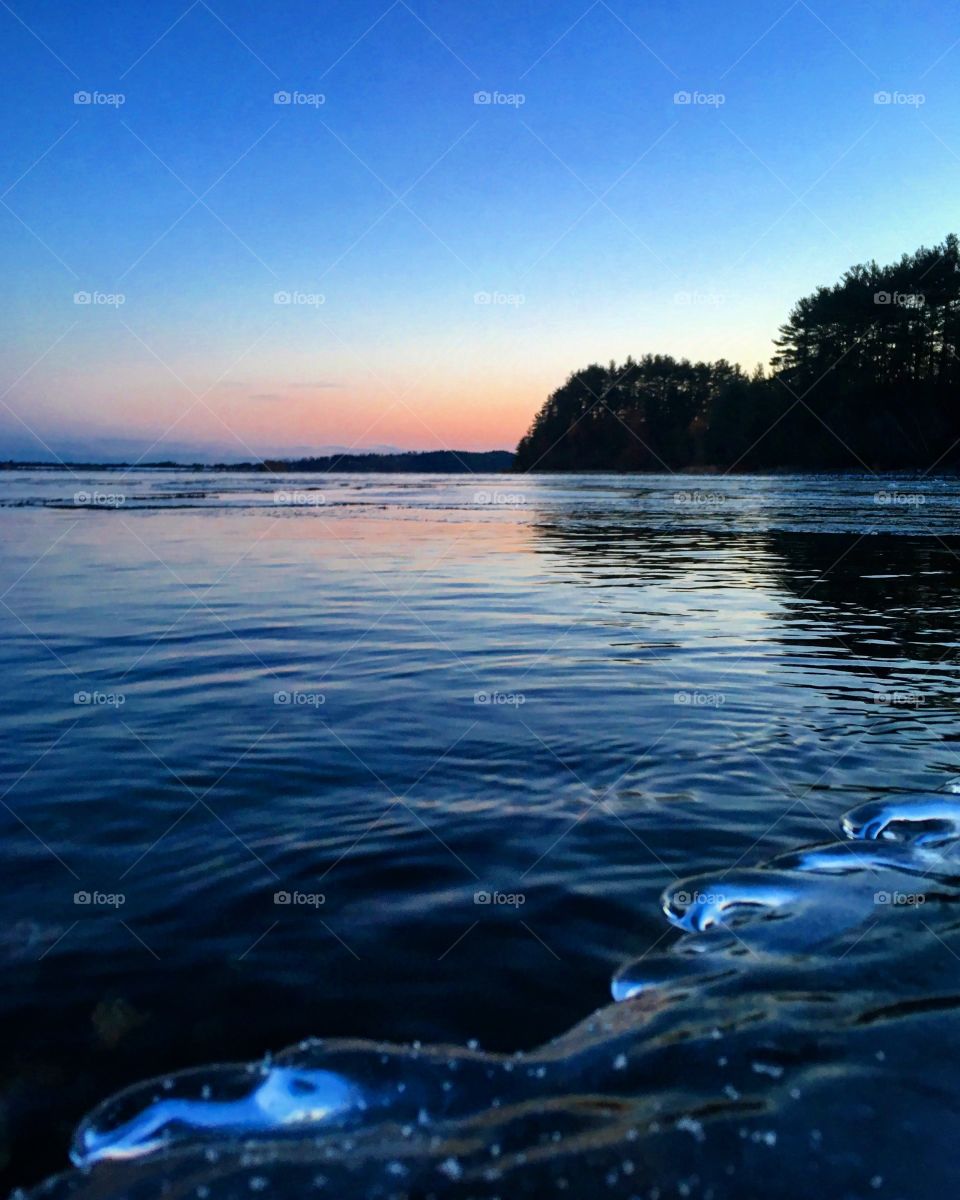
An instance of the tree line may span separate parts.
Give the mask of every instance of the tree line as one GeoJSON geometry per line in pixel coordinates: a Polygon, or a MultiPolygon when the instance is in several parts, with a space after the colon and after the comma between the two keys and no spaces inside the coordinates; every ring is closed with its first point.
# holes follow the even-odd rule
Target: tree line
{"type": "Polygon", "coordinates": [[[941,245],[920,249],[885,267],[874,262],[853,266],[833,287],[820,287],[795,305],[779,331],[770,369],[757,368],[751,375],[725,360],[708,363],[651,354],[619,364],[593,365],[575,373],[546,400],[517,449],[514,465],[517,470],[648,470],[712,468],[731,470],[956,468],[960,462],[960,241],[951,233],[941,245]]]}

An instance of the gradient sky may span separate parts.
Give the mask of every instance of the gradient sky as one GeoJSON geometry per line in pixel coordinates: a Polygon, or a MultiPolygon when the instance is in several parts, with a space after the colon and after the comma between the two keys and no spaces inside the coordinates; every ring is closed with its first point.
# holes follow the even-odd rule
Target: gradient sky
{"type": "Polygon", "coordinates": [[[181,457],[186,448],[231,458],[334,445],[481,448],[513,447],[548,392],[585,364],[658,351],[753,364],[770,359],[771,340],[794,300],[862,259],[888,260],[956,229],[960,147],[960,47],[953,9],[927,0],[717,3],[713,0],[467,2],[160,0],[150,4],[0,0],[3,136],[0,146],[0,248],[6,305],[0,340],[0,454],[34,458],[82,453],[181,457]],[[324,104],[275,105],[275,91],[323,94],[324,104]],[[124,104],[75,104],[74,92],[122,93],[124,104]],[[676,91],[723,94],[724,104],[675,104],[676,91]],[[524,104],[475,104],[475,91],[523,95],[524,104]],[[75,304],[74,293],[123,294],[124,304],[75,304]],[[921,95],[924,103],[875,104],[876,91],[921,95]],[[323,296],[323,303],[275,304],[276,292],[323,296]],[[522,303],[476,303],[477,292],[522,299],[522,303]]]}

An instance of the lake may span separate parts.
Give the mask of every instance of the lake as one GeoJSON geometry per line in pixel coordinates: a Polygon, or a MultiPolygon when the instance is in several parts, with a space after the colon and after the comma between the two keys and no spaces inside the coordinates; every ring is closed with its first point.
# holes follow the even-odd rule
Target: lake
{"type": "Polygon", "coordinates": [[[955,1183],[960,973],[954,782],[959,775],[960,479],[882,476],[289,476],[142,469],[106,472],[7,471],[0,482],[3,700],[4,1057],[1,1150],[10,1184],[26,1187],[67,1168],[72,1130],[85,1114],[116,1091],[162,1076],[181,1109],[160,1119],[172,1158],[153,1155],[135,1115],[158,1103],[156,1085],[95,1116],[73,1157],[100,1165],[49,1185],[44,1196],[155,1196],[165,1175],[186,1196],[283,1195],[566,1195],[935,1197],[955,1183]],[[251,1078],[275,1089],[251,1119],[202,1114],[204,1103],[243,1105],[251,1078]],[[308,1045],[263,1065],[263,1057],[309,1038],[371,1040],[308,1045]]]}

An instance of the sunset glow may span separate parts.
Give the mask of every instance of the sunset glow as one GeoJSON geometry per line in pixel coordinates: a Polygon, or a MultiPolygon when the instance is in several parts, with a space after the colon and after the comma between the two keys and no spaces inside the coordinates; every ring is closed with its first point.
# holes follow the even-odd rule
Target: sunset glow
{"type": "Polygon", "coordinates": [[[941,237],[952,225],[960,121],[948,15],[931,7],[922,24],[905,8],[869,23],[866,4],[846,4],[827,27],[807,5],[759,4],[735,9],[718,25],[706,0],[616,9],[604,3],[470,6],[361,3],[312,6],[298,1],[278,8],[155,5],[148,14],[93,3],[81,20],[50,3],[33,10],[30,29],[2,15],[9,50],[3,85],[9,132],[4,145],[3,274],[9,292],[0,355],[6,390],[0,412],[0,454],[37,458],[74,453],[255,456],[322,446],[512,448],[548,393],[585,364],[652,352],[763,363],[793,300],[854,262],[941,237]]]}

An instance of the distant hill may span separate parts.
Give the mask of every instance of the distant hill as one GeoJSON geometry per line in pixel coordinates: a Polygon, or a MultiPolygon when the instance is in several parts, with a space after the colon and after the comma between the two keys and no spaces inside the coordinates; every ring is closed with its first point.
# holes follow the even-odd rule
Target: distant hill
{"type": "Polygon", "coordinates": [[[443,450],[420,452],[405,452],[393,454],[340,454],[323,457],[292,460],[266,460],[265,469],[272,471],[323,472],[446,473],[499,473],[511,471],[514,455],[511,451],[474,452],[443,450]]]}
{"type": "Polygon", "coordinates": [[[188,469],[223,472],[232,472],[403,473],[457,474],[484,473],[503,473],[511,470],[514,458],[513,451],[497,451],[479,452],[443,450],[439,451],[383,453],[341,453],[324,456],[293,459],[272,459],[256,462],[212,464],[167,461],[135,463],[116,463],[76,462],[64,463],[13,461],[0,462],[0,470],[73,470],[188,469]]]}

